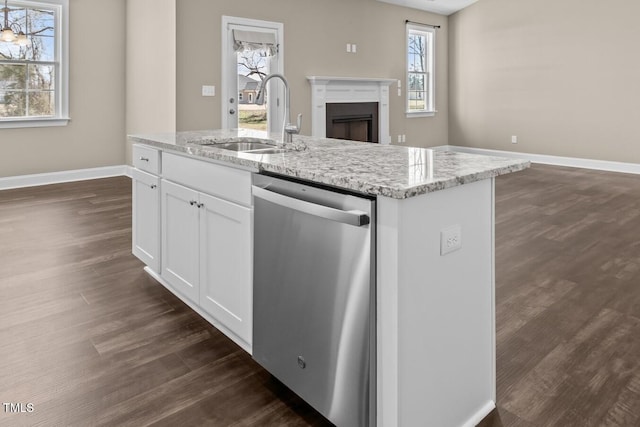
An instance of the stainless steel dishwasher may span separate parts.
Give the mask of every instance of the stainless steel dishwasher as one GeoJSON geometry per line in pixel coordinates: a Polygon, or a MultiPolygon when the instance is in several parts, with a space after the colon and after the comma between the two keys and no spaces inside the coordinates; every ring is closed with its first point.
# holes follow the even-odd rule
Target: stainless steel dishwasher
{"type": "Polygon", "coordinates": [[[375,226],[375,201],[361,196],[317,187],[302,182],[279,179],[271,176],[256,175],[254,179],[254,302],[253,357],[271,373],[337,426],[375,426],[375,421],[375,226]]]}

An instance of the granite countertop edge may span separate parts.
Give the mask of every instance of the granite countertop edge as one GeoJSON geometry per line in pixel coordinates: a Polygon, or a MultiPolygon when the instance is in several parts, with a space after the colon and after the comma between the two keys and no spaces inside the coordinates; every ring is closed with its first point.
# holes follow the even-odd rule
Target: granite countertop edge
{"type": "MultiPolygon", "coordinates": [[[[393,179],[385,180],[384,171],[378,176],[354,173],[333,173],[305,165],[303,161],[287,163],[288,158],[299,160],[301,153],[309,155],[317,153],[343,157],[353,156],[357,166],[361,166],[363,159],[358,159],[357,154],[369,155],[366,143],[338,140],[341,144],[334,147],[309,148],[307,152],[301,151],[287,152],[276,156],[264,155],[243,155],[239,153],[218,148],[213,145],[203,146],[191,141],[179,132],[174,134],[142,135],[128,135],[130,142],[152,146],[159,149],[182,153],[195,157],[234,165],[255,170],[283,175],[374,196],[380,196],[398,199],[405,199],[503,175],[524,170],[530,166],[530,162],[525,160],[445,151],[436,151],[438,157],[447,154],[447,158],[436,157],[432,173],[436,177],[409,183],[399,179],[393,183],[393,179]],[[438,168],[445,169],[449,161],[460,165],[459,170],[440,172],[438,168]],[[465,169],[464,162],[472,166],[465,169]],[[474,162],[483,164],[475,167],[474,162]]],[[[419,150],[431,150],[411,147],[384,145],[395,154],[404,155],[403,149],[422,154],[419,150]]],[[[299,137],[298,141],[310,145],[318,141],[329,144],[334,140],[299,137]]],[[[412,167],[417,167],[422,171],[421,165],[417,164],[412,167]]],[[[221,131],[212,131],[216,136],[221,131]]],[[[380,153],[382,158],[385,153],[380,153]]]]}

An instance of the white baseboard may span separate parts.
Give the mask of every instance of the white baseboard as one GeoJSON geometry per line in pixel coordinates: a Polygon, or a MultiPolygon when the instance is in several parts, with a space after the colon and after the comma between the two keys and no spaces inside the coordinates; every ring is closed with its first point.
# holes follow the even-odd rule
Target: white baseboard
{"type": "Polygon", "coordinates": [[[56,172],[26,175],[7,177],[0,178],[0,190],[37,186],[61,183],[86,180],[119,176],[131,176],[131,166],[123,165],[113,166],[56,172]]]}
{"type": "Polygon", "coordinates": [[[497,150],[466,147],[450,145],[443,145],[445,146],[433,147],[434,150],[447,150],[468,153],[528,160],[534,163],[590,169],[633,174],[640,174],[640,164],[578,158],[535,154],[516,152],[497,150]]]}
{"type": "Polygon", "coordinates": [[[489,401],[481,408],[469,419],[464,423],[462,427],[474,427],[478,424],[492,411],[496,408],[495,402],[489,401]]]}

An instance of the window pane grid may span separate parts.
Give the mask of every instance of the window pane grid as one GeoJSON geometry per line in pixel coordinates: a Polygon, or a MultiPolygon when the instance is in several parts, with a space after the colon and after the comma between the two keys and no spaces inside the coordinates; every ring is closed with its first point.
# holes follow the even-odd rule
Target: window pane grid
{"type": "Polygon", "coordinates": [[[53,117],[59,114],[57,110],[57,96],[59,60],[57,49],[56,35],[56,11],[51,9],[32,7],[21,7],[15,4],[9,4],[10,9],[9,16],[9,24],[15,24],[28,35],[30,42],[29,46],[19,46],[11,42],[0,42],[0,119],[31,118],[40,118],[53,117]]]}
{"type": "Polygon", "coordinates": [[[433,100],[432,91],[433,83],[432,79],[433,61],[433,30],[425,27],[415,25],[407,26],[407,79],[406,90],[407,100],[406,107],[408,113],[428,113],[433,112],[433,100]]]}

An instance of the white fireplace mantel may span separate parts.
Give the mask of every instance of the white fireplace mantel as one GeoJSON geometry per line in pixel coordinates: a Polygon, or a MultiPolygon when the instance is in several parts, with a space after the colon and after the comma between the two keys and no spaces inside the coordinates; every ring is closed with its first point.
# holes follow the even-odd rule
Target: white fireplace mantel
{"type": "Polygon", "coordinates": [[[326,137],[326,103],[374,102],[378,102],[379,141],[382,144],[390,144],[391,140],[389,129],[389,86],[397,80],[392,79],[376,78],[342,77],[314,76],[306,76],[311,85],[312,95],[312,111],[311,115],[312,125],[312,136],[322,138],[326,137]]]}

